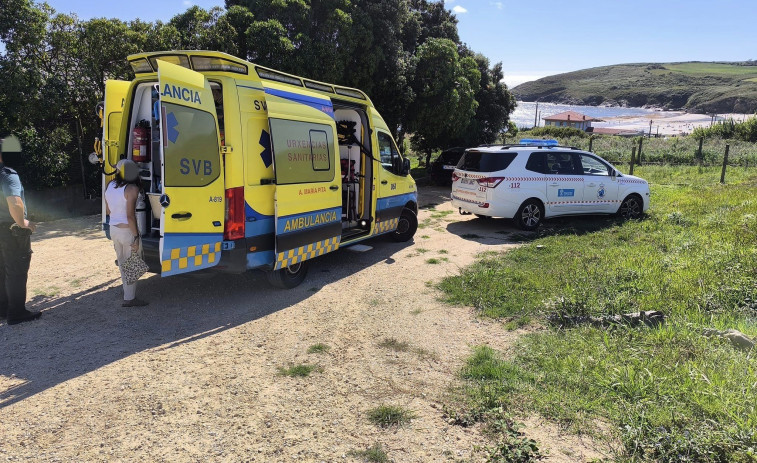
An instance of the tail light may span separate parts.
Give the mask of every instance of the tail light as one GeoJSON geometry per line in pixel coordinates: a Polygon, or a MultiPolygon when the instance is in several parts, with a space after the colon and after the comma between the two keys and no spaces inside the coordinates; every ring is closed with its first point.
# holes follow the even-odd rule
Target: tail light
{"type": "Polygon", "coordinates": [[[485,178],[478,179],[479,186],[480,185],[486,187],[493,188],[499,185],[504,179],[503,177],[487,177],[485,178]]]}
{"type": "Polygon", "coordinates": [[[453,182],[458,180],[462,177],[460,177],[453,171],[453,172],[451,176],[453,182]]]}
{"type": "Polygon", "coordinates": [[[238,187],[225,190],[226,205],[224,231],[224,240],[234,240],[244,238],[245,234],[245,214],[244,187],[238,187]]]}

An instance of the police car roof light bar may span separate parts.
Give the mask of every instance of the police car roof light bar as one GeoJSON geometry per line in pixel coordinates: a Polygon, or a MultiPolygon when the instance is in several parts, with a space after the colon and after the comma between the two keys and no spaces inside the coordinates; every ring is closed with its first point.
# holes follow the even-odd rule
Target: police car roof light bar
{"type": "Polygon", "coordinates": [[[553,139],[544,140],[538,139],[521,139],[519,142],[520,145],[535,146],[550,147],[554,147],[558,146],[558,141],[553,139]]]}

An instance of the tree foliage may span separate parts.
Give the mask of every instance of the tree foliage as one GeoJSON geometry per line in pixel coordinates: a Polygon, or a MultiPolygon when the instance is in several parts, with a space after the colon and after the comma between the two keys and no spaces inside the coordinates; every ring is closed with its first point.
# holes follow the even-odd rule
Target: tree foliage
{"type": "Polygon", "coordinates": [[[410,134],[415,147],[426,152],[456,144],[472,145],[491,141],[505,128],[515,103],[502,81],[502,63],[491,66],[485,57],[475,54],[459,41],[456,17],[440,2],[421,0],[226,0],[225,8],[205,10],[195,5],[165,22],[126,21],[98,18],[83,21],[74,15],[57,13],[49,5],[28,0],[0,0],[0,40],[5,47],[0,56],[0,134],[15,133],[21,138],[26,154],[26,184],[38,188],[77,182],[84,176],[94,194],[97,190],[97,172],[82,160],[101,130],[93,108],[103,97],[105,79],[133,79],[133,74],[125,58],[137,52],[178,49],[209,49],[221,51],[273,68],[314,79],[362,89],[369,95],[396,137],[410,134]]]}

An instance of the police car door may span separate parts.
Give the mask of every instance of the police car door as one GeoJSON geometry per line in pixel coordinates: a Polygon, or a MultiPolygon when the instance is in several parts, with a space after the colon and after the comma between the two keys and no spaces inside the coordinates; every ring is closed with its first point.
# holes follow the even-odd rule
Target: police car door
{"type": "Polygon", "coordinates": [[[336,141],[336,129],[331,101],[318,96],[268,88],[266,93],[276,185],[275,196],[275,246],[276,260],[274,269],[280,269],[337,249],[341,239],[341,178],[337,171],[339,164],[339,153],[336,141]]]}
{"type": "Polygon", "coordinates": [[[219,134],[214,102],[209,84],[202,74],[160,60],[158,73],[160,106],[161,168],[162,196],[160,254],[163,277],[215,266],[219,261],[223,237],[225,208],[223,164],[220,155],[219,134]]]}
{"type": "Polygon", "coordinates": [[[551,215],[567,214],[580,212],[582,206],[584,191],[582,171],[580,167],[580,161],[575,153],[567,152],[557,152],[549,150],[547,154],[547,171],[546,182],[547,208],[551,215]]]}

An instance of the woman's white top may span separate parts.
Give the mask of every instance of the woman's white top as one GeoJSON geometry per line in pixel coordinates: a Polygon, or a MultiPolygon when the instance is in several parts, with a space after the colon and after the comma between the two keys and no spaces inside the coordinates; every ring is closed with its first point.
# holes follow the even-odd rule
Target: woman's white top
{"type": "Polygon", "coordinates": [[[128,224],[127,213],[127,201],[125,195],[126,186],[124,186],[117,188],[114,181],[108,184],[105,193],[105,198],[110,211],[110,217],[109,224],[111,225],[128,224]]]}

